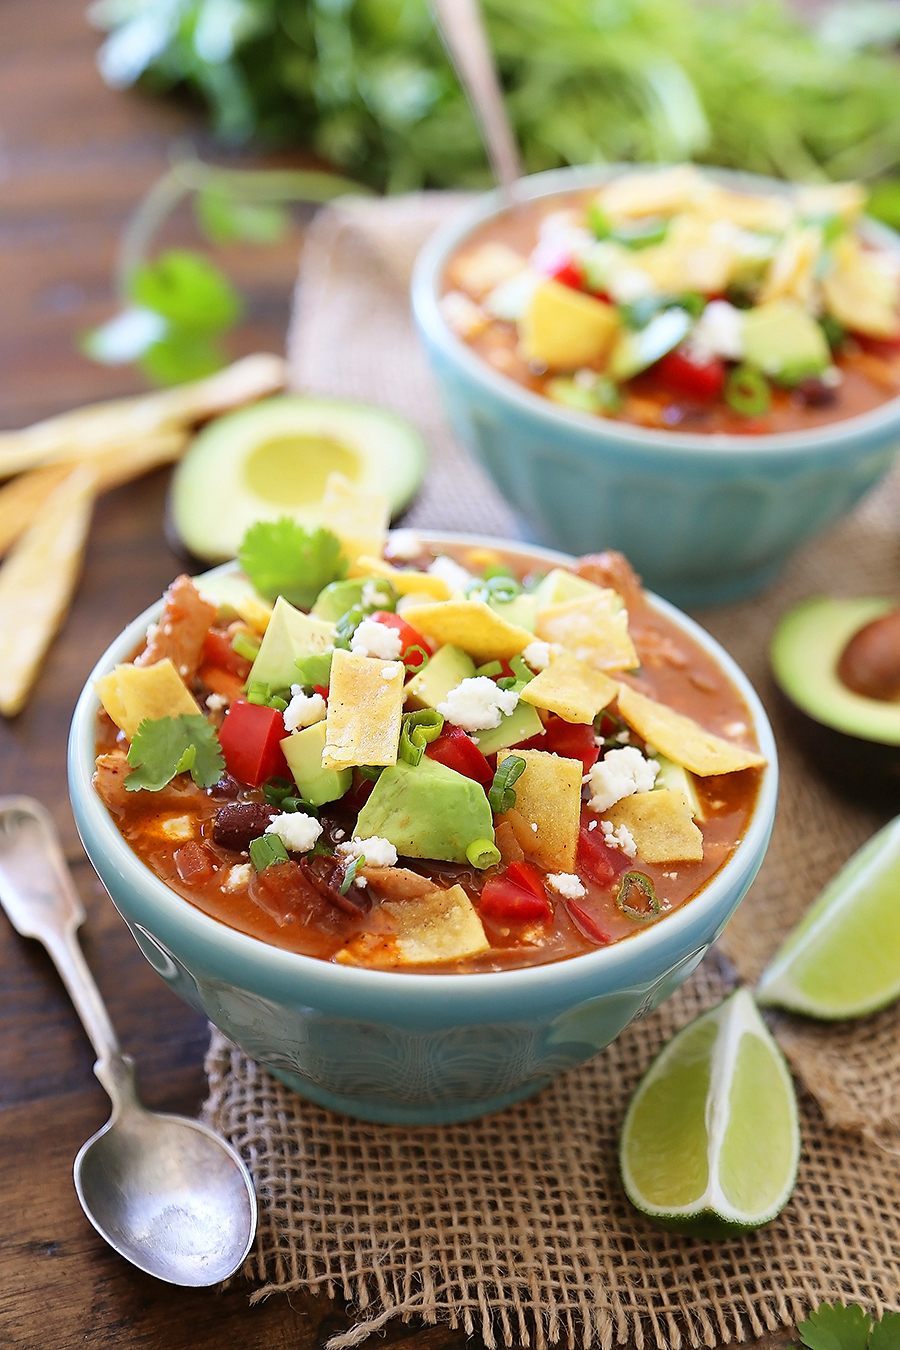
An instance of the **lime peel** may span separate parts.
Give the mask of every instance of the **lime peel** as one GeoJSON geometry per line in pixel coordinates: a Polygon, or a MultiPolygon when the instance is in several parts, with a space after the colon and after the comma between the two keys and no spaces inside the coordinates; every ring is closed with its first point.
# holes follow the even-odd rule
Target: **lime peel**
{"type": "Polygon", "coordinates": [[[869,840],[831,880],[781,946],[760,978],[756,994],[760,1004],[780,1007],[825,1020],[841,1020],[869,1015],[900,997],[900,817],[896,818],[869,840]]]}
{"type": "Polygon", "coordinates": [[[636,1208],[663,1227],[711,1238],[752,1230],[774,1219],[791,1196],[799,1163],[800,1137],[797,1105],[790,1073],[749,992],[741,989],[685,1027],[665,1046],[640,1083],[626,1113],[620,1144],[620,1168],[626,1194],[636,1208]]]}

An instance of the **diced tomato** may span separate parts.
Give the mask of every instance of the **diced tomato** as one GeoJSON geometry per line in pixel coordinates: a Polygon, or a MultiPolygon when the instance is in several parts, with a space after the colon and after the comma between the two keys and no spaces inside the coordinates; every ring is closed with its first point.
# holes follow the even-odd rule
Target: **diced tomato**
{"type": "Polygon", "coordinates": [[[242,699],[232,704],[219,731],[219,739],[229,774],[239,781],[256,787],[273,776],[291,778],[280,744],[286,735],[282,714],[277,710],[261,704],[254,704],[242,699]]]}
{"type": "Polygon", "coordinates": [[[329,686],[317,685],[314,688],[314,692],[320,695],[327,703],[329,692],[329,686]]]}
{"type": "Polygon", "coordinates": [[[582,760],[584,773],[588,773],[598,758],[600,751],[596,744],[592,724],[572,724],[559,717],[551,717],[545,727],[546,750],[564,758],[582,760]]]}
{"type": "Polygon", "coordinates": [[[493,770],[485,757],[469,738],[462,728],[445,723],[441,735],[426,746],[425,752],[428,757],[487,787],[491,785],[493,778],[493,770]]]}
{"type": "Polygon", "coordinates": [[[246,682],[252,663],[233,649],[231,634],[217,629],[209,629],[203,644],[203,662],[212,665],[237,677],[242,683],[246,682]]]}
{"type": "Polygon", "coordinates": [[[724,385],[726,371],[725,364],[719,357],[711,357],[708,361],[700,362],[690,359],[682,350],[676,349],[663,357],[652,370],[657,384],[673,397],[702,402],[713,402],[721,396],[724,385]]]}
{"type": "Polygon", "coordinates": [[[570,258],[560,264],[556,269],[550,273],[551,278],[564,285],[577,290],[583,289],[584,281],[582,271],[570,258]]]}
{"type": "Polygon", "coordinates": [[[505,874],[506,879],[523,889],[529,891],[539,899],[546,900],[546,894],[543,879],[539,870],[532,864],[523,861],[510,863],[505,874]]]}
{"type": "MultiPolygon", "coordinates": [[[[479,913],[500,922],[548,922],[552,917],[552,908],[541,885],[541,894],[537,895],[533,890],[517,884],[509,879],[510,868],[504,876],[491,878],[484,884],[478,904],[479,913]]],[[[511,867],[527,867],[527,864],[512,864],[511,867]]]]}
{"type": "Polygon", "coordinates": [[[375,611],[369,617],[374,621],[394,630],[400,635],[401,645],[400,659],[406,663],[408,657],[417,670],[422,662],[420,653],[410,649],[421,648],[426,654],[431,650],[426,639],[399,615],[389,611],[375,611]]]}
{"type": "Polygon", "coordinates": [[[853,336],[865,352],[887,359],[895,358],[900,353],[900,335],[892,338],[878,338],[864,334],[854,332],[853,336]]]}
{"type": "Polygon", "coordinates": [[[526,749],[547,750],[547,738],[546,733],[540,733],[509,748],[508,753],[521,749],[526,749]]]}
{"type": "Polygon", "coordinates": [[[577,858],[578,870],[600,886],[608,886],[627,870],[628,861],[621,851],[609,847],[604,841],[596,813],[588,813],[590,818],[586,820],[583,815],[579,835],[577,858]],[[596,829],[590,830],[590,824],[597,821],[596,829]]]}
{"type": "Polygon", "coordinates": [[[189,886],[201,886],[212,878],[216,870],[214,862],[208,851],[196,841],[191,841],[175,851],[173,858],[177,872],[183,883],[189,886]]]}
{"type": "Polygon", "coordinates": [[[573,899],[568,899],[565,903],[569,913],[578,928],[591,940],[601,945],[608,945],[612,940],[611,936],[603,931],[594,919],[583,906],[573,899]]]}

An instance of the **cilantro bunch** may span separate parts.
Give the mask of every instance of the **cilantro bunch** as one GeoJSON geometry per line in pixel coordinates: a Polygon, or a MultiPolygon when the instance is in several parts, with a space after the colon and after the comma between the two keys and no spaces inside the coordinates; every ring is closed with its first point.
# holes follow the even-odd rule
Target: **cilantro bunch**
{"type": "Polygon", "coordinates": [[[175,718],[145,719],[140,723],[129,748],[127,759],[133,771],[125,778],[126,791],[146,790],[158,791],[180,773],[190,772],[194,782],[201,788],[211,787],[222,778],[225,767],[224,759],[215,730],[202,714],[183,714],[175,718]]]}
{"type": "Polygon", "coordinates": [[[281,595],[292,604],[305,609],[311,607],[319,593],[327,584],[346,576],[347,564],[341,552],[340,542],[334,532],[322,527],[309,531],[288,516],[273,522],[260,522],[250,527],[244,537],[239,552],[239,560],[244,571],[261,595],[272,600],[281,595]]]}

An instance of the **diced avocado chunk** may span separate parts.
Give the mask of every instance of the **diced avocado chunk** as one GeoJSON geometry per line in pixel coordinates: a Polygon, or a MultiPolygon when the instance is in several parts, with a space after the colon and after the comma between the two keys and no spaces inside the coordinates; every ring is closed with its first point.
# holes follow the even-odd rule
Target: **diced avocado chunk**
{"type": "Polygon", "coordinates": [[[471,658],[459,648],[450,644],[444,644],[435,654],[421,671],[409,680],[405,688],[406,702],[411,709],[418,709],[427,707],[434,708],[447,697],[448,693],[464,679],[475,676],[475,665],[471,658]]]}
{"type": "Polygon", "coordinates": [[[535,593],[523,592],[508,601],[502,601],[491,598],[488,602],[491,608],[507,622],[531,632],[535,632],[537,605],[535,593]]]}
{"type": "Polygon", "coordinates": [[[597,593],[601,588],[563,568],[554,568],[541,580],[533,593],[537,610],[584,596],[597,593]]]}
{"type": "Polygon", "coordinates": [[[691,326],[691,319],[686,310],[673,306],[658,313],[639,331],[621,330],[609,364],[608,373],[615,381],[627,379],[652,365],[679,344],[686,336],[691,326]]]}
{"type": "Polygon", "coordinates": [[[683,792],[687,799],[694,819],[702,821],[705,817],[693,776],[688,770],[658,752],[656,756],[659,768],[654,788],[676,790],[683,792]]]}
{"type": "Polygon", "coordinates": [[[498,727],[476,732],[475,737],[479,750],[486,756],[520,743],[542,733],[544,728],[536,709],[530,704],[520,701],[512,713],[501,717],[501,721],[498,727]]]}
{"type": "Polygon", "coordinates": [[[746,362],[778,380],[791,383],[807,375],[818,373],[830,364],[830,350],[823,329],[804,309],[790,300],[777,300],[745,311],[743,321],[744,356],[746,362]]]}
{"type": "Polygon", "coordinates": [[[492,812],[483,788],[478,783],[425,756],[416,767],[403,761],[384,769],[358,817],[354,831],[356,838],[380,837],[391,841],[401,856],[467,862],[466,849],[476,840],[494,840],[492,812]]]}
{"type": "Polygon", "coordinates": [[[295,661],[296,673],[295,682],[307,687],[329,686],[331,667],[334,651],[329,651],[322,653],[310,653],[299,656],[295,661]]]}
{"type": "Polygon", "coordinates": [[[248,678],[250,683],[259,682],[267,684],[271,690],[288,688],[299,680],[295,663],[297,658],[321,652],[333,644],[335,628],[334,624],[305,614],[280,596],[276,601],[270,621],[248,678]]]}
{"type": "Polygon", "coordinates": [[[367,584],[377,588],[384,598],[384,603],[379,602],[379,608],[392,609],[397,599],[389,582],[384,578],[373,576],[365,576],[336,581],[331,583],[320,592],[310,612],[315,617],[335,623],[349,610],[362,602],[363,592],[367,584]]]}
{"type": "Polygon", "coordinates": [[[340,799],[350,788],[352,781],[352,769],[331,770],[322,767],[322,756],[325,744],[326,722],[323,720],[285,738],[280,744],[300,795],[315,806],[340,799]]]}

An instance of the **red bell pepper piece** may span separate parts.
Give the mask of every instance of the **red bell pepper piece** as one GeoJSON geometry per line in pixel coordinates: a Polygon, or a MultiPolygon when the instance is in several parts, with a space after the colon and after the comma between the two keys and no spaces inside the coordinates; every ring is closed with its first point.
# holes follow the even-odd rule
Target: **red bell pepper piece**
{"type": "Polygon", "coordinates": [[[505,875],[490,878],[483,887],[478,905],[479,913],[498,922],[548,922],[552,917],[552,908],[541,883],[539,895],[530,885],[522,886],[509,878],[513,868],[528,868],[529,864],[512,864],[505,875]]]}
{"type": "Polygon", "coordinates": [[[405,664],[409,658],[411,667],[416,671],[423,665],[424,659],[419,652],[411,649],[420,648],[426,655],[431,651],[427,640],[398,614],[388,611],[375,611],[369,617],[373,620],[397,632],[401,640],[400,658],[405,664]]]}
{"type": "Polygon", "coordinates": [[[504,875],[507,880],[521,888],[530,892],[541,900],[546,900],[546,894],[542,874],[533,864],[523,861],[509,864],[504,875]]]}
{"type": "Polygon", "coordinates": [[[584,773],[588,773],[598,758],[600,750],[596,743],[592,724],[572,724],[556,716],[549,718],[545,732],[547,750],[564,758],[582,760],[584,773]]]}
{"type": "Polygon", "coordinates": [[[487,788],[493,781],[493,770],[484,755],[461,728],[445,723],[441,735],[425,747],[426,755],[487,788]]]}
{"type": "Polygon", "coordinates": [[[280,744],[286,735],[282,714],[276,709],[239,699],[231,705],[219,732],[219,739],[228,772],[234,778],[255,787],[274,776],[291,778],[280,744]]]}
{"type": "Polygon", "coordinates": [[[565,901],[568,912],[576,925],[590,940],[602,945],[608,945],[612,940],[611,936],[603,931],[595,920],[581,904],[574,900],[570,899],[565,901]]]}
{"type": "Polygon", "coordinates": [[[253,663],[234,650],[230,635],[222,630],[210,629],[205,637],[203,647],[203,662],[208,663],[237,677],[242,683],[246,681],[253,663]]]}
{"type": "Polygon", "coordinates": [[[662,357],[653,369],[657,385],[674,397],[705,403],[714,402],[721,396],[724,386],[726,372],[725,363],[717,356],[701,363],[691,359],[682,351],[677,349],[662,357]]]}
{"type": "Polygon", "coordinates": [[[581,269],[570,259],[566,259],[549,275],[556,281],[573,289],[582,290],[584,286],[584,281],[581,269]]]}
{"type": "Polygon", "coordinates": [[[577,864],[578,870],[597,884],[606,887],[619,878],[628,869],[628,860],[620,850],[612,848],[605,844],[597,815],[591,811],[586,820],[583,815],[579,835],[577,854],[577,864]],[[592,822],[597,822],[595,830],[589,829],[592,822]]]}

